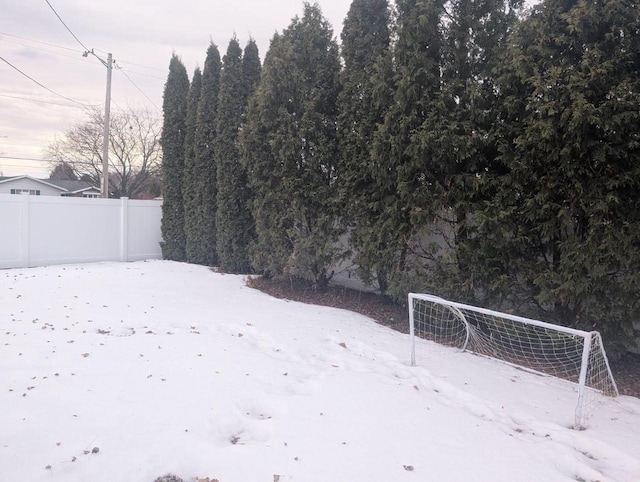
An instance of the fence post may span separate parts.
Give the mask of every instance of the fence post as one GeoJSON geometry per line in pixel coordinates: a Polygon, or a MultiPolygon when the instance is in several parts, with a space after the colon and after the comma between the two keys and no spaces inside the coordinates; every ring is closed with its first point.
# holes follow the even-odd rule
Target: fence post
{"type": "Polygon", "coordinates": [[[128,197],[120,197],[121,205],[121,246],[120,252],[121,262],[128,262],[128,201],[128,197]]]}
{"type": "Polygon", "coordinates": [[[593,333],[587,333],[584,339],[584,343],[582,356],[581,367],[579,376],[578,399],[575,414],[575,421],[576,429],[582,429],[586,428],[586,418],[587,416],[585,404],[585,400],[586,380],[589,362],[589,358],[591,347],[591,342],[593,333]]]}
{"type": "Polygon", "coordinates": [[[413,294],[409,292],[408,297],[408,303],[409,313],[410,329],[411,351],[411,366],[416,366],[415,340],[415,332],[414,317],[413,294]]]}
{"type": "Polygon", "coordinates": [[[21,264],[21,268],[28,268],[30,263],[29,243],[30,211],[30,197],[29,193],[22,192],[21,195],[21,211],[20,216],[21,226],[20,233],[21,237],[20,242],[21,264]]]}

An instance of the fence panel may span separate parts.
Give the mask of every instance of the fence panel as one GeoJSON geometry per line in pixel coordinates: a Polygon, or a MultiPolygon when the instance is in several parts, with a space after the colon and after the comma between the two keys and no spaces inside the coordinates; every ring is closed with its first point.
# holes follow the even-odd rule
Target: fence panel
{"type": "Polygon", "coordinates": [[[0,194],[0,226],[2,226],[2,235],[0,238],[0,269],[4,268],[21,267],[23,239],[22,238],[23,231],[22,216],[23,203],[20,196],[4,194],[0,194]]]}
{"type": "Polygon", "coordinates": [[[128,216],[126,221],[128,236],[128,240],[126,246],[128,254],[127,259],[133,261],[161,257],[160,243],[161,239],[161,219],[162,215],[161,208],[158,201],[134,201],[128,200],[128,216]]]}
{"type": "Polygon", "coordinates": [[[124,199],[92,199],[0,194],[0,222],[3,227],[3,235],[0,244],[0,268],[27,267],[60,264],[107,261],[131,261],[161,257],[160,240],[161,201],[141,201],[124,199]]]}

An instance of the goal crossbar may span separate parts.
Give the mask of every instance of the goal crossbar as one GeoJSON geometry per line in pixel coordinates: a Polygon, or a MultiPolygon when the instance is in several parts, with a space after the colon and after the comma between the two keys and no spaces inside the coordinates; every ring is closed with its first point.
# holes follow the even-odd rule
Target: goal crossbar
{"type": "Polygon", "coordinates": [[[575,428],[584,428],[594,405],[594,394],[618,396],[618,390],[608,362],[600,334],[595,331],[589,332],[511,314],[451,301],[433,295],[409,293],[409,312],[411,345],[411,364],[416,365],[416,337],[429,339],[435,342],[488,357],[544,375],[548,375],[575,383],[578,389],[578,399],[575,411],[575,428]]]}

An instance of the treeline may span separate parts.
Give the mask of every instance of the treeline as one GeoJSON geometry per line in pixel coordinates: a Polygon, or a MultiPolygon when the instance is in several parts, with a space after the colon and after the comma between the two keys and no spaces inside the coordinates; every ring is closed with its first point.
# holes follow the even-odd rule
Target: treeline
{"type": "Polygon", "coordinates": [[[243,52],[234,37],[222,61],[216,46],[210,45],[202,74],[197,68],[190,81],[179,57],[173,56],[165,89],[162,145],[164,154],[163,255],[168,259],[220,266],[225,271],[306,278],[322,289],[330,281],[334,266],[346,257],[353,259],[361,279],[378,285],[383,294],[402,300],[408,291],[428,292],[461,301],[506,310],[602,333],[613,356],[622,353],[634,337],[633,323],[640,313],[640,18],[638,5],[628,1],[546,0],[524,13],[520,0],[397,0],[392,9],[386,0],[353,0],[342,30],[340,48],[317,4],[305,4],[303,14],[273,38],[261,67],[256,44],[250,40],[243,52]]]}

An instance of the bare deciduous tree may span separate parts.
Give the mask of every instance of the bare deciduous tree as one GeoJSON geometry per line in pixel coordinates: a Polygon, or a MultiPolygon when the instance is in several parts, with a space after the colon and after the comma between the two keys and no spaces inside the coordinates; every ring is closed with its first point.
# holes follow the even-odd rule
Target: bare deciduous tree
{"type": "MultiPolygon", "coordinates": [[[[110,122],[109,163],[109,197],[126,197],[135,198],[150,192],[158,195],[160,170],[162,154],[160,145],[161,121],[146,109],[128,108],[124,110],[112,112],[110,122]]],[[[88,180],[99,187],[102,174],[102,155],[104,120],[104,114],[98,107],[86,110],[87,120],[71,127],[48,147],[48,154],[55,164],[63,163],[71,167],[78,179],[88,180]]]]}

